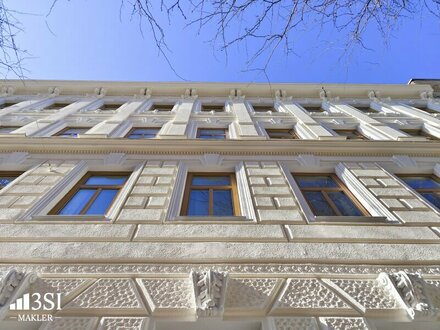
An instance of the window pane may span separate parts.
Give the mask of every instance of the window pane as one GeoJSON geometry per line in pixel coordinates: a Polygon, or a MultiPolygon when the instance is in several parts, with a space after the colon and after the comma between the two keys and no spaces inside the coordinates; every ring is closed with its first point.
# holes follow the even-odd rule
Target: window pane
{"type": "Polygon", "coordinates": [[[298,176],[294,177],[296,178],[298,185],[302,188],[320,187],[323,188],[335,188],[339,187],[337,183],[334,180],[334,179],[329,176],[298,176]]]}
{"type": "Polygon", "coordinates": [[[231,190],[214,190],[213,195],[214,201],[213,199],[214,204],[213,207],[215,216],[231,216],[234,214],[233,209],[232,194],[231,190]]]}
{"type": "Polygon", "coordinates": [[[209,190],[191,190],[190,192],[188,208],[187,215],[190,216],[198,216],[209,215],[209,190]]]}
{"type": "Polygon", "coordinates": [[[192,179],[192,185],[195,186],[228,186],[231,184],[229,176],[194,176],[192,179]]]}
{"type": "Polygon", "coordinates": [[[0,177],[0,188],[3,188],[4,187],[15,179],[17,177],[0,177]]]}
{"type": "Polygon", "coordinates": [[[118,191],[119,190],[113,189],[105,189],[107,190],[102,190],[87,211],[86,214],[93,215],[101,215],[105,214],[105,213],[112,202],[118,191]]]}
{"type": "Polygon", "coordinates": [[[316,216],[332,216],[336,215],[330,206],[325,199],[322,193],[320,192],[304,192],[304,195],[307,200],[313,207],[314,212],[316,216]]]}
{"type": "Polygon", "coordinates": [[[199,138],[202,139],[225,139],[225,136],[223,135],[199,135],[199,138]]]}
{"type": "Polygon", "coordinates": [[[432,204],[435,206],[440,209],[440,196],[439,194],[429,193],[421,193],[421,195],[425,198],[432,204]]]}
{"type": "Polygon", "coordinates": [[[343,216],[360,216],[364,215],[362,213],[345,193],[341,191],[337,192],[329,192],[328,195],[343,216]]]}
{"type": "Polygon", "coordinates": [[[96,191],[95,189],[80,189],[70,200],[63,208],[58,214],[65,215],[71,215],[80,214],[81,211],[87,203],[92,197],[96,191]]]}
{"type": "Polygon", "coordinates": [[[5,127],[0,127],[0,133],[9,133],[16,130],[20,128],[21,127],[11,127],[13,126],[7,127],[9,126],[3,126],[5,127]]]}
{"type": "Polygon", "coordinates": [[[158,129],[151,129],[145,128],[147,129],[137,129],[133,130],[132,134],[154,134],[154,135],[160,130],[158,129]]]}
{"type": "Polygon", "coordinates": [[[118,176],[92,176],[87,180],[85,184],[88,185],[123,185],[127,179],[127,177],[123,176],[124,177],[118,176]]]}
{"type": "Polygon", "coordinates": [[[200,134],[209,135],[224,135],[225,131],[224,130],[214,129],[203,129],[199,130],[200,134]]]}
{"type": "Polygon", "coordinates": [[[440,183],[439,183],[431,178],[427,177],[402,177],[402,180],[406,182],[411,188],[416,189],[425,189],[440,188],[440,183]]]}

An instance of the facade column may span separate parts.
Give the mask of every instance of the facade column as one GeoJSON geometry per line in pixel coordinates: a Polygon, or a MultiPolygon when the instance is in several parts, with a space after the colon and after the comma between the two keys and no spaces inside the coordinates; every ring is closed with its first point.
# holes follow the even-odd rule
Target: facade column
{"type": "Polygon", "coordinates": [[[131,115],[143,105],[145,104],[146,99],[141,99],[128,102],[121,106],[113,116],[109,119],[105,120],[93,127],[84,134],[84,136],[97,138],[101,137],[104,138],[117,135],[122,134],[126,131],[131,128],[132,124],[128,119],[131,115]]]}
{"type": "Polygon", "coordinates": [[[65,127],[65,123],[64,119],[68,116],[81,110],[100,100],[95,98],[88,98],[73,103],[63,108],[57,112],[49,115],[45,118],[39,119],[24,126],[8,134],[22,135],[27,136],[45,136],[48,132],[48,130],[52,131],[56,131],[60,130],[65,127]]]}
{"type": "Polygon", "coordinates": [[[331,112],[341,112],[350,116],[358,120],[360,124],[361,132],[366,134],[367,136],[372,137],[376,140],[418,140],[420,139],[409,136],[403,132],[400,131],[389,126],[388,125],[370,117],[364,113],[358,110],[354,107],[344,103],[336,101],[329,101],[327,100],[323,102],[323,108],[331,112]]]}
{"type": "Polygon", "coordinates": [[[324,140],[328,139],[337,140],[345,140],[345,137],[337,136],[334,135],[313,118],[304,110],[296,104],[290,101],[283,101],[278,100],[278,104],[284,108],[298,120],[298,130],[301,135],[309,139],[315,139],[324,140]]]}
{"type": "Polygon", "coordinates": [[[258,134],[258,132],[255,127],[255,125],[249,113],[244,101],[244,97],[237,97],[231,98],[229,105],[230,105],[234,114],[236,119],[234,123],[234,128],[235,126],[237,138],[242,139],[265,139],[265,137],[258,134]]]}
{"type": "Polygon", "coordinates": [[[183,97],[181,101],[177,105],[177,111],[175,115],[173,120],[165,127],[164,132],[160,133],[157,137],[164,139],[185,139],[187,136],[187,132],[194,103],[197,98],[197,95],[193,96],[183,97]]]}

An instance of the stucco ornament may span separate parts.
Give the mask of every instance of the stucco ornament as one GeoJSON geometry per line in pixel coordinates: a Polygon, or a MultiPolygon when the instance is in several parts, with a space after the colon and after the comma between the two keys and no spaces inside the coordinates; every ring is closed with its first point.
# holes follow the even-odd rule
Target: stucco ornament
{"type": "Polygon", "coordinates": [[[222,316],[224,309],[225,294],[228,275],[227,273],[220,272],[212,270],[208,270],[206,271],[191,271],[190,277],[192,278],[193,282],[195,302],[198,316],[213,317],[222,316]]]}
{"type": "Polygon", "coordinates": [[[438,314],[439,308],[432,303],[432,298],[440,294],[440,290],[439,289],[428,284],[419,273],[408,273],[404,271],[398,271],[398,272],[387,274],[382,272],[379,276],[378,279],[388,290],[395,291],[400,297],[406,306],[408,315],[412,319],[430,319],[435,318],[438,314]]]}
{"type": "Polygon", "coordinates": [[[13,302],[24,293],[28,290],[30,284],[34,283],[37,279],[36,274],[32,272],[26,273],[20,272],[14,269],[8,271],[0,274],[0,320],[4,319],[5,316],[9,309],[9,304],[13,302]]]}

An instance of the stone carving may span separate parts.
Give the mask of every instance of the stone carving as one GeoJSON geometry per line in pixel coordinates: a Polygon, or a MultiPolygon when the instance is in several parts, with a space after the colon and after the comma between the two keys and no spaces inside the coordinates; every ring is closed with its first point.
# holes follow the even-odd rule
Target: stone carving
{"type": "Polygon", "coordinates": [[[98,317],[65,317],[61,318],[57,317],[53,321],[49,322],[44,322],[38,330],[80,330],[78,329],[85,330],[94,330],[98,322],[98,317]]]}
{"type": "Polygon", "coordinates": [[[217,165],[217,166],[221,165],[222,162],[224,157],[218,154],[205,154],[199,158],[202,165],[207,166],[213,166],[217,165]]]}
{"type": "Polygon", "coordinates": [[[148,318],[136,317],[105,317],[101,319],[101,321],[98,330],[141,330],[145,329],[148,324],[148,318]]]}
{"type": "Polygon", "coordinates": [[[440,292],[436,290],[434,294],[431,286],[428,287],[429,284],[425,282],[422,276],[417,273],[410,273],[403,271],[398,271],[398,272],[387,274],[382,272],[378,277],[378,279],[383,286],[401,298],[402,302],[406,305],[407,312],[411,319],[430,319],[437,316],[439,310],[432,302],[432,297],[436,297],[440,292]]]}
{"type": "Polygon", "coordinates": [[[0,273],[0,320],[2,320],[7,312],[8,312],[9,304],[13,302],[24,293],[28,290],[29,286],[37,280],[36,274],[31,272],[27,273],[21,272],[14,269],[11,269],[6,272],[0,273]]]}
{"type": "MultiPolygon", "coordinates": [[[[370,275],[379,274],[382,272],[391,273],[403,270],[409,273],[417,273],[435,276],[440,276],[440,266],[435,265],[431,266],[408,266],[360,265],[326,264],[317,265],[305,264],[226,264],[216,266],[217,271],[240,274],[280,274],[284,275],[307,274],[318,274],[326,276],[330,274],[359,275],[370,275]]],[[[133,274],[147,274],[151,273],[155,274],[160,273],[186,276],[191,270],[198,271],[206,271],[212,267],[208,264],[193,265],[185,264],[174,264],[170,265],[164,264],[100,264],[4,264],[0,265],[0,273],[7,271],[12,268],[16,268],[21,271],[26,272],[32,272],[48,274],[64,274],[77,275],[89,274],[95,276],[101,274],[113,274],[115,275],[128,273],[133,274]]]]}
{"type": "Polygon", "coordinates": [[[266,278],[247,278],[245,279],[229,279],[226,297],[225,308],[226,310],[231,309],[231,312],[236,311],[256,311],[264,315],[273,295],[278,287],[281,281],[280,279],[266,278]]]}
{"type": "Polygon", "coordinates": [[[67,279],[63,278],[53,279],[43,279],[39,278],[31,287],[31,292],[38,292],[42,294],[49,292],[54,293],[60,293],[63,305],[71,295],[76,296],[80,292],[86,287],[91,284],[91,280],[83,279],[67,279]]]}
{"type": "Polygon", "coordinates": [[[131,279],[99,279],[71,302],[67,305],[65,309],[85,309],[89,310],[94,309],[116,309],[120,311],[122,309],[129,309],[130,311],[138,309],[144,309],[144,307],[133,283],[131,279]]]}
{"type": "Polygon", "coordinates": [[[282,294],[281,295],[276,304],[274,314],[279,310],[290,310],[294,309],[301,313],[300,309],[332,309],[345,310],[350,310],[351,308],[332,291],[329,289],[317,279],[289,279],[282,294]]]}
{"type": "Polygon", "coordinates": [[[402,307],[400,303],[395,299],[394,295],[387,290],[376,280],[345,280],[331,280],[331,282],[335,284],[350,297],[352,298],[361,305],[363,312],[367,310],[374,309],[382,310],[387,309],[401,309],[402,307]]]}
{"type": "Polygon", "coordinates": [[[194,291],[195,303],[197,310],[197,316],[221,316],[223,312],[225,296],[228,274],[212,270],[201,272],[191,271],[190,277],[192,278],[194,291]]]}
{"type": "Polygon", "coordinates": [[[137,279],[138,284],[142,287],[145,296],[153,315],[163,313],[167,313],[194,314],[194,298],[191,280],[187,278],[184,279],[180,278],[166,278],[164,279],[137,279]]]}
{"type": "Polygon", "coordinates": [[[364,318],[354,317],[355,318],[335,317],[327,317],[325,318],[320,318],[320,320],[323,330],[365,330],[374,329],[369,326],[364,318]]]}
{"type": "Polygon", "coordinates": [[[273,328],[277,330],[320,330],[314,317],[278,317],[273,319],[274,324],[273,328]]]}

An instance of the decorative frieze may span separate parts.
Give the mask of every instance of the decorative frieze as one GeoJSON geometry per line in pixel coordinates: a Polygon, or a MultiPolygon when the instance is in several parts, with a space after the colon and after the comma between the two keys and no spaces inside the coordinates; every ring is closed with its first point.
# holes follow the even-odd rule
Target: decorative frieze
{"type": "Polygon", "coordinates": [[[222,316],[224,309],[224,305],[225,295],[228,277],[228,273],[223,273],[212,270],[202,272],[192,271],[190,277],[192,278],[194,291],[195,303],[198,316],[204,316],[215,317],[222,316]]]}

